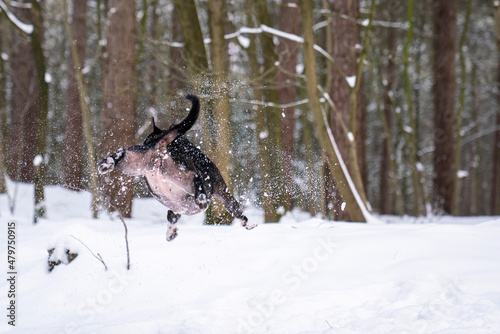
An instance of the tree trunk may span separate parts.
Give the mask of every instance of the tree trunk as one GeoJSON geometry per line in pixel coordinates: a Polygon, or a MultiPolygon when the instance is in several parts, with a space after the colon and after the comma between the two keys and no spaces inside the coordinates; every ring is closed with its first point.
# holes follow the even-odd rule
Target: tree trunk
{"type": "MultiPolygon", "coordinates": [[[[384,82],[383,113],[382,117],[384,124],[384,131],[385,135],[382,142],[382,150],[380,178],[380,214],[389,214],[393,213],[393,203],[395,188],[393,189],[394,182],[392,181],[396,178],[393,161],[392,138],[393,119],[394,109],[392,98],[397,77],[395,58],[396,56],[397,37],[395,29],[387,29],[387,49],[390,53],[384,73],[383,82],[384,82]]],[[[396,22],[396,1],[391,1],[388,6],[389,22],[396,22]]]]}
{"type": "MultiPolygon", "coordinates": [[[[80,124],[74,124],[74,126],[83,127],[83,132],[87,154],[88,191],[90,192],[92,197],[91,206],[93,218],[97,218],[99,209],[99,198],[97,168],[94,144],[94,139],[91,128],[91,113],[88,102],[86,89],[83,78],[82,69],[84,61],[81,57],[85,53],[78,50],[78,42],[70,44],[70,55],[72,60],[75,89],[78,96],[77,100],[79,103],[78,107],[80,111],[79,117],[81,122],[80,124]]],[[[70,26],[69,20],[66,14],[64,18],[67,36],[69,41],[75,41],[73,33],[74,30],[70,26]]],[[[63,1],[66,9],[68,6],[67,1],[63,1]]]]}
{"type": "Polygon", "coordinates": [[[364,85],[364,80],[363,80],[356,94],[357,98],[356,124],[355,126],[356,130],[355,135],[355,152],[357,155],[357,160],[359,168],[359,174],[360,183],[362,187],[364,195],[364,199],[365,203],[368,203],[368,194],[366,190],[368,182],[366,152],[366,147],[367,135],[366,131],[367,127],[366,120],[367,113],[366,108],[366,99],[364,85]]]}
{"type": "Polygon", "coordinates": [[[454,170],[453,172],[454,176],[453,209],[453,215],[458,216],[460,213],[460,198],[461,190],[463,187],[461,180],[458,174],[462,155],[462,128],[463,112],[465,108],[466,98],[466,85],[467,75],[466,62],[464,50],[472,9],[473,0],[468,0],[467,9],[465,15],[465,20],[462,32],[458,46],[460,71],[459,99],[459,103],[456,118],[455,133],[456,131],[456,142],[454,158],[454,170]]]}
{"type": "MultiPolygon", "coordinates": [[[[210,90],[210,83],[207,77],[209,70],[207,55],[196,6],[194,0],[174,0],[174,6],[182,31],[185,57],[187,62],[188,72],[186,76],[187,87],[183,87],[191,90],[194,92],[198,91],[203,92],[210,90]]],[[[203,141],[206,153],[209,157],[213,157],[213,135],[212,131],[213,115],[213,101],[209,100],[205,104],[204,112],[201,114],[202,120],[203,141]]]]}
{"type": "MultiPolygon", "coordinates": [[[[478,148],[478,141],[472,141],[470,144],[470,158],[468,159],[469,165],[469,176],[467,180],[468,189],[464,192],[469,196],[469,202],[466,210],[468,215],[477,215],[478,201],[478,190],[480,170],[480,151],[478,148]]],[[[479,119],[480,107],[481,83],[477,76],[477,64],[472,65],[471,78],[472,87],[471,91],[473,106],[471,109],[471,121],[473,125],[479,119]]]]}
{"type": "MultiPolygon", "coordinates": [[[[3,131],[0,130],[0,194],[6,193],[7,189],[5,179],[6,173],[5,175],[4,162],[5,158],[4,157],[4,142],[3,131]]],[[[0,129],[4,126],[5,118],[4,120],[3,114],[3,110],[0,110],[0,129]]]]}
{"type": "MultiPolygon", "coordinates": [[[[214,111],[215,133],[216,140],[213,142],[214,146],[212,149],[214,162],[218,167],[224,180],[231,193],[233,192],[233,183],[231,179],[231,159],[230,155],[231,149],[230,112],[226,65],[227,63],[227,52],[226,43],[224,37],[224,24],[227,16],[225,0],[208,0],[208,6],[209,20],[211,39],[211,58],[213,75],[212,90],[214,111]]],[[[207,224],[230,224],[233,219],[230,214],[226,211],[223,204],[220,201],[214,200],[207,214],[207,224]]]]}
{"type": "MultiPolygon", "coordinates": [[[[179,47],[171,47],[169,53],[170,64],[169,68],[168,85],[168,90],[171,96],[176,95],[182,83],[187,81],[187,76],[185,69],[187,67],[185,55],[184,57],[183,53],[183,49],[179,47]]],[[[172,11],[172,22],[170,26],[171,38],[172,42],[179,43],[183,41],[182,29],[181,28],[176,8],[174,7],[172,11]]],[[[169,119],[169,125],[175,120],[169,119]]]]}
{"type": "Polygon", "coordinates": [[[434,84],[433,88],[434,96],[434,140],[435,148],[433,160],[434,168],[434,178],[433,182],[434,194],[434,207],[448,214],[452,213],[454,183],[455,176],[453,174],[454,168],[454,136],[455,114],[454,110],[455,86],[456,77],[455,72],[456,39],[457,33],[456,21],[457,17],[457,1],[438,0],[436,4],[434,43],[434,84]]]}
{"type": "MultiPolygon", "coordinates": [[[[314,216],[318,213],[323,213],[323,208],[325,204],[325,192],[321,186],[321,180],[325,179],[322,171],[325,164],[317,162],[317,154],[321,149],[315,136],[314,131],[314,127],[310,119],[310,113],[307,105],[301,112],[299,121],[302,125],[301,134],[299,142],[301,147],[307,149],[297,150],[297,161],[303,161],[305,164],[305,174],[300,176],[302,185],[299,189],[300,191],[299,196],[295,196],[294,203],[299,207],[314,216]]],[[[305,86],[305,81],[301,81],[305,86]]]]}
{"type": "MultiPolygon", "coordinates": [[[[261,163],[262,201],[265,213],[265,222],[278,222],[282,215],[290,209],[287,200],[283,168],[281,132],[281,113],[279,109],[266,106],[261,110],[257,110],[256,120],[258,121],[257,130],[260,159],[261,163]]],[[[265,101],[279,104],[276,86],[276,61],[278,60],[273,39],[270,35],[262,34],[260,36],[262,51],[263,63],[261,74],[263,87],[261,96],[265,101]]],[[[271,26],[271,21],[265,0],[256,0],[256,11],[259,22],[267,26],[271,26]]]]}
{"type": "MultiPolygon", "coordinates": [[[[498,104],[496,114],[496,130],[494,134],[493,148],[493,152],[492,181],[490,210],[492,215],[500,215],[500,94],[498,91],[500,88],[500,61],[498,61],[497,68],[497,98],[498,104]]],[[[494,9],[495,18],[496,36],[497,49],[500,54],[500,5],[495,1],[496,6],[494,9]]]]}
{"type": "MultiPolygon", "coordinates": [[[[150,46],[152,49],[152,53],[149,59],[149,68],[148,72],[149,74],[148,78],[150,87],[149,94],[150,94],[149,101],[149,107],[157,110],[158,81],[158,76],[157,72],[159,71],[158,61],[155,55],[158,53],[158,49],[154,46],[150,46]]],[[[149,30],[149,37],[153,40],[158,40],[158,21],[159,17],[157,12],[158,4],[158,0],[154,0],[151,4],[151,16],[149,30]]]]}
{"type": "MultiPolygon", "coordinates": [[[[261,204],[265,214],[265,220],[267,222],[273,220],[272,213],[273,209],[272,204],[266,197],[269,196],[268,190],[264,181],[263,176],[268,173],[268,163],[266,151],[263,145],[257,139],[258,151],[258,159],[260,167],[261,181],[261,204]],[[265,213],[268,212],[269,218],[265,213]]],[[[250,42],[248,48],[250,71],[252,78],[259,78],[260,74],[260,64],[258,63],[257,40],[255,35],[249,35],[250,42]]],[[[263,112],[254,107],[254,121],[257,134],[265,133],[265,121],[263,112]]],[[[259,101],[263,100],[263,92],[261,87],[257,87],[259,83],[257,79],[253,86],[253,96],[255,100],[259,101]]],[[[248,26],[252,26],[253,19],[250,11],[248,11],[247,22],[248,26]]],[[[248,0],[248,7],[253,8],[253,0],[248,0]]]]}
{"type": "MultiPolygon", "coordinates": [[[[33,160],[35,156],[35,149],[37,122],[39,115],[39,107],[37,103],[39,94],[38,84],[36,74],[31,41],[29,36],[15,29],[14,28],[12,38],[12,50],[9,58],[11,62],[10,66],[12,71],[11,118],[9,130],[9,140],[10,146],[7,152],[8,156],[8,163],[7,167],[11,180],[23,182],[33,182],[33,160]]],[[[19,19],[24,22],[32,22],[32,15],[30,9],[20,9],[13,11],[19,19]]]]}
{"type": "Polygon", "coordinates": [[[403,130],[406,140],[408,143],[409,154],[408,158],[413,189],[413,216],[419,216],[424,213],[423,189],[421,183],[421,179],[420,172],[417,166],[419,164],[418,149],[418,116],[416,116],[413,105],[412,92],[409,69],[409,52],[413,34],[413,27],[414,17],[413,12],[414,4],[413,0],[411,0],[408,5],[408,17],[409,27],[403,53],[404,71],[404,87],[408,112],[409,126],[410,131],[403,130]]]}
{"type": "MultiPolygon", "coordinates": [[[[344,77],[355,77],[356,73],[357,59],[357,55],[354,46],[359,43],[359,33],[356,21],[358,17],[358,13],[359,1],[334,1],[332,4],[332,16],[331,33],[332,57],[341,71],[335,70],[330,73],[330,95],[336,106],[337,110],[333,110],[332,113],[338,112],[344,124],[350,124],[351,121],[356,122],[350,119],[351,102],[350,89],[344,77]]],[[[352,171],[354,166],[351,163],[347,133],[343,130],[337,115],[331,115],[331,127],[341,154],[344,158],[348,169],[352,171]]],[[[343,200],[339,190],[338,180],[334,180],[333,201],[333,210],[335,219],[342,220],[349,220],[349,215],[348,210],[342,210],[342,206],[343,200]]]]}
{"type": "Polygon", "coordinates": [[[49,95],[49,89],[46,77],[46,62],[42,47],[43,35],[43,10],[41,4],[36,0],[31,0],[33,23],[34,29],[31,38],[32,47],[39,93],[37,102],[39,109],[38,122],[36,134],[36,139],[35,154],[39,163],[36,167],[35,173],[35,188],[34,223],[37,223],[39,219],[45,217],[46,210],[44,189],[45,185],[45,164],[46,142],[48,126],[47,122],[49,95]]]}
{"type": "MultiPolygon", "coordinates": [[[[492,183],[491,198],[491,215],[500,215],[500,108],[496,112],[496,131],[494,136],[493,149],[492,183]]],[[[500,63],[499,65],[498,82],[497,87],[500,88],[500,63]]],[[[499,101],[500,99],[500,93],[499,95],[499,101]]]]}
{"type": "Polygon", "coordinates": [[[69,53],[68,62],[68,78],[67,105],[65,119],[65,134],[64,147],[62,155],[62,181],[63,185],[78,189],[82,188],[83,167],[82,164],[83,145],[82,117],[82,113],[79,90],[76,75],[76,70],[81,71],[85,57],[86,41],[86,23],[87,1],[73,0],[73,13],[71,30],[73,39],[70,43],[74,43],[76,48],[80,64],[77,65],[81,68],[76,69],[72,51],[69,53]]]}
{"type": "MultiPolygon", "coordinates": [[[[107,56],[105,60],[103,112],[102,113],[104,131],[101,152],[104,157],[114,153],[120,148],[125,148],[134,144],[135,118],[134,104],[135,100],[134,94],[135,80],[135,29],[136,21],[134,0],[109,0],[109,7],[114,9],[108,16],[108,25],[106,33],[107,46],[106,46],[107,56]]],[[[132,178],[114,172],[109,178],[107,184],[103,185],[102,190],[105,200],[117,208],[124,217],[131,217],[131,212],[134,186],[132,178]]]]}
{"type": "MultiPolygon", "coordinates": [[[[226,49],[224,37],[224,23],[225,7],[223,1],[216,0],[208,2],[210,32],[212,39],[211,59],[214,71],[213,82],[208,77],[209,67],[202,33],[194,0],[175,0],[174,4],[182,29],[184,44],[184,49],[187,59],[190,77],[189,82],[194,86],[193,90],[213,92],[203,113],[203,139],[206,154],[211,158],[219,168],[224,179],[231,190],[230,169],[230,159],[226,159],[230,149],[230,144],[228,92],[225,87],[226,63],[226,49]],[[212,130],[215,125],[215,131],[212,130]]],[[[214,199],[206,212],[206,224],[228,224],[232,220],[229,213],[225,211],[224,206],[218,201],[214,199]]]]}
{"type": "Polygon", "coordinates": [[[367,212],[363,201],[357,193],[352,180],[350,180],[349,173],[342,160],[342,155],[336,145],[333,135],[328,133],[329,129],[326,120],[326,115],[322,115],[318,92],[318,82],[316,70],[316,65],[315,52],[313,47],[314,43],[314,39],[312,15],[312,9],[308,0],[299,0],[300,5],[304,42],[304,55],[306,74],[306,86],[309,99],[309,104],[313,117],[314,125],[320,142],[337,185],[349,211],[350,216],[353,221],[366,222],[365,214],[367,212]]]}
{"type": "Polygon", "coordinates": [[[208,62],[201,29],[194,0],[174,0],[175,9],[178,16],[180,25],[181,24],[184,43],[184,48],[188,62],[188,66],[190,70],[192,79],[195,79],[197,73],[208,70],[208,62]]]}
{"type": "MultiPolygon", "coordinates": [[[[299,44],[293,41],[286,39],[280,39],[278,46],[279,68],[277,72],[278,97],[280,104],[287,104],[295,102],[297,96],[296,79],[296,72],[297,58],[299,50],[299,44]]],[[[294,158],[295,124],[295,107],[281,109],[281,128],[283,155],[283,167],[287,196],[288,205],[292,207],[294,200],[295,194],[293,178],[294,173],[293,162],[294,158]]],[[[300,13],[297,7],[297,0],[285,0],[281,3],[279,29],[282,31],[296,35],[300,35],[300,28],[299,24],[300,18],[300,13]]]]}
{"type": "MultiPolygon", "coordinates": [[[[7,128],[6,124],[7,120],[7,79],[6,62],[3,57],[0,57],[0,193],[6,193],[7,189],[5,180],[6,174],[6,153],[5,155],[6,145],[5,136],[7,128]]],[[[0,23],[0,49],[2,50],[6,49],[8,37],[8,26],[6,25],[6,21],[0,23]]]]}

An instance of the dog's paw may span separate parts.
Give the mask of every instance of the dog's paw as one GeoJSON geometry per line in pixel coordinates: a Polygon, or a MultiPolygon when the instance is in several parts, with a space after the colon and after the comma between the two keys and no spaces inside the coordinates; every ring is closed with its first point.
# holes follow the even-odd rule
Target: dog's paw
{"type": "Polygon", "coordinates": [[[195,198],[196,202],[200,209],[204,210],[207,209],[208,205],[209,205],[209,201],[206,195],[207,194],[201,193],[195,198]]]}
{"type": "Polygon", "coordinates": [[[178,233],[178,228],[174,226],[170,226],[168,230],[167,231],[166,240],[169,242],[173,240],[177,237],[178,233]]]}
{"type": "Polygon", "coordinates": [[[258,226],[258,224],[256,223],[251,222],[247,221],[242,221],[242,226],[246,228],[248,230],[250,230],[258,226]]]}
{"type": "Polygon", "coordinates": [[[111,157],[106,157],[108,158],[104,159],[100,162],[98,170],[99,174],[103,175],[107,174],[112,171],[115,167],[115,160],[111,157]]]}

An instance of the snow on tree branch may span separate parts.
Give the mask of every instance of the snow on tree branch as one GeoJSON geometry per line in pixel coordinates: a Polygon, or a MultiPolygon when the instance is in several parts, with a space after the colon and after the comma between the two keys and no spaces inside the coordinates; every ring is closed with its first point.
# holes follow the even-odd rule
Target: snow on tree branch
{"type": "Polygon", "coordinates": [[[15,28],[16,27],[25,33],[29,35],[33,33],[34,27],[33,29],[33,25],[23,23],[13,14],[3,0],[0,0],[0,7],[6,15],[10,22],[14,24],[15,28]]]}
{"type": "MultiPolygon", "coordinates": [[[[289,33],[264,25],[260,25],[260,27],[256,28],[242,27],[235,32],[225,35],[225,39],[237,38],[242,34],[259,34],[265,32],[272,35],[283,38],[302,44],[304,43],[304,39],[302,37],[289,33]]],[[[314,49],[325,57],[328,61],[335,62],[329,53],[318,45],[314,43],[314,49]]]]}
{"type": "Polygon", "coordinates": [[[263,102],[259,100],[248,100],[234,99],[230,99],[230,102],[237,103],[245,103],[264,106],[265,107],[272,107],[276,108],[283,109],[294,107],[306,104],[309,102],[309,99],[304,99],[286,104],[278,104],[271,102],[263,102]]]}

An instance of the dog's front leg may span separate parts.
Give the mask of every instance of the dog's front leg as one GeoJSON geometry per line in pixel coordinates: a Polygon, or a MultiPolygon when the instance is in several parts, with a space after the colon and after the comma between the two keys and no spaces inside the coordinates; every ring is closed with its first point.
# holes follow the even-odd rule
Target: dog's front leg
{"type": "Polygon", "coordinates": [[[116,153],[105,158],[100,163],[98,169],[99,174],[104,175],[109,173],[115,169],[119,170],[125,174],[131,176],[138,176],[143,175],[150,167],[150,162],[152,154],[152,151],[142,146],[133,146],[126,149],[121,148],[116,153]]]}
{"type": "Polygon", "coordinates": [[[178,221],[181,216],[180,214],[175,214],[173,211],[169,210],[167,215],[168,223],[168,227],[166,236],[166,240],[170,242],[171,241],[177,237],[178,233],[177,234],[178,229],[175,225],[178,221]]]}
{"type": "Polygon", "coordinates": [[[109,173],[113,170],[114,170],[118,162],[122,159],[124,154],[125,154],[125,150],[121,147],[116,153],[101,160],[99,164],[98,170],[99,174],[104,175],[109,173]]]}

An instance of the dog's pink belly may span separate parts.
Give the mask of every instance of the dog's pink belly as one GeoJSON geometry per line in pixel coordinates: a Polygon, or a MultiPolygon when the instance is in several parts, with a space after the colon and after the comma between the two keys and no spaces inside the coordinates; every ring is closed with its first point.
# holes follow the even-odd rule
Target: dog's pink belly
{"type": "Polygon", "coordinates": [[[199,206],[195,201],[194,191],[194,187],[193,183],[182,179],[164,177],[160,172],[151,172],[146,174],[146,178],[152,192],[156,199],[171,210],[178,214],[191,215],[198,213],[202,211],[199,206]]]}

